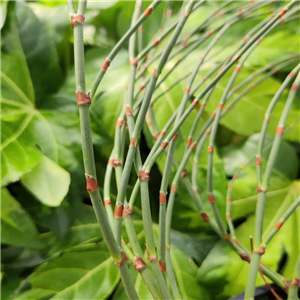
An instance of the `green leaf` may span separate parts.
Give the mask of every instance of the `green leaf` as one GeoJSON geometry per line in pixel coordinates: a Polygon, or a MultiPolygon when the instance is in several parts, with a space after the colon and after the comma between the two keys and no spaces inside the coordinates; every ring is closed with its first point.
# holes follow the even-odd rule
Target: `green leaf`
{"type": "Polygon", "coordinates": [[[1,189],[1,233],[2,243],[17,246],[32,248],[39,248],[43,245],[38,239],[38,233],[36,228],[31,218],[16,200],[10,194],[7,189],[1,189]]]}
{"type": "Polygon", "coordinates": [[[29,290],[14,298],[15,300],[26,299],[30,299],[34,300],[43,297],[47,297],[47,299],[64,299],[68,300],[83,299],[106,299],[113,291],[119,281],[119,276],[118,269],[108,251],[104,242],[103,242],[88,248],[87,247],[77,248],[76,251],[71,251],[40,266],[25,280],[31,285],[29,290]]]}
{"type": "Polygon", "coordinates": [[[48,35],[45,25],[38,19],[27,4],[21,2],[17,2],[15,11],[18,25],[20,40],[26,59],[28,67],[34,88],[35,96],[37,103],[44,101],[47,94],[55,92],[61,84],[63,78],[55,45],[48,35]]]}
{"type": "Polygon", "coordinates": [[[206,300],[212,299],[206,289],[198,283],[196,278],[197,272],[197,266],[193,262],[193,261],[186,256],[176,247],[172,245],[171,250],[171,257],[174,270],[176,276],[179,289],[184,300],[185,299],[192,299],[196,300],[201,299],[208,299],[206,300]]]}
{"type": "Polygon", "coordinates": [[[68,191],[70,183],[70,174],[50,159],[45,156],[43,156],[39,164],[29,173],[23,176],[21,180],[22,184],[41,202],[46,205],[54,207],[59,206],[62,201],[66,195],[68,191]]]}

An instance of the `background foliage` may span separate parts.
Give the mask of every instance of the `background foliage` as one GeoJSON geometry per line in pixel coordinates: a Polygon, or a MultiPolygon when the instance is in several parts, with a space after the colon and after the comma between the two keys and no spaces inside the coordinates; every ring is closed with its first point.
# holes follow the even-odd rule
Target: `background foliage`
{"type": "MultiPolygon", "coordinates": [[[[102,239],[85,187],[74,79],[72,34],[66,4],[59,1],[11,2],[2,2],[1,77],[1,171],[2,299],[127,299],[119,279],[118,271],[102,239]]],[[[188,193],[182,187],[178,192],[172,223],[172,256],[181,294],[190,299],[225,299],[244,290],[248,268],[224,242],[219,240],[192,209],[188,193]]],[[[214,168],[215,193],[221,214],[225,212],[223,201],[228,181],[241,166],[254,156],[264,112],[272,96],[277,90],[288,72],[284,69],[252,91],[221,121],[217,141],[218,148],[214,168]]],[[[125,47],[113,62],[91,106],[92,129],[99,180],[102,184],[109,153],[113,145],[115,122],[120,112],[128,77],[128,53],[125,47]]],[[[130,25],[134,2],[89,2],[85,30],[86,70],[87,87],[90,87],[108,52],[130,25]]],[[[266,234],[299,193],[299,126],[295,126],[284,138],[270,184],[264,228],[266,234]]],[[[299,28],[295,21],[271,32],[249,58],[238,82],[250,75],[254,70],[277,58],[299,51],[299,28]]],[[[299,207],[269,246],[263,262],[290,279],[300,246],[300,214],[299,207]]],[[[233,188],[233,215],[239,239],[247,246],[249,235],[253,232],[256,197],[255,167],[251,166],[240,175],[233,188]]],[[[182,81],[154,106],[159,128],[163,126],[179,104],[185,85],[182,81]]],[[[165,158],[161,157],[153,169],[150,182],[151,202],[154,220],[158,220],[158,191],[165,158]]],[[[156,93],[162,92],[183,74],[192,70],[194,61],[202,52],[204,45],[186,59],[162,85],[156,93]]],[[[164,1],[144,25],[144,44],[149,43],[158,31],[166,3],[164,1]]],[[[260,20],[258,17],[232,27],[215,48],[216,53],[227,45],[228,41],[239,37],[260,20]]],[[[180,130],[175,157],[180,162],[190,127],[196,114],[194,111],[180,130]]],[[[219,82],[205,111],[205,119],[211,114],[228,80],[228,75],[219,82]]],[[[285,92],[277,105],[270,123],[268,141],[272,140],[287,93],[285,92]]],[[[191,30],[204,15],[214,10],[218,2],[210,2],[187,22],[187,30],[191,30]]],[[[141,143],[142,155],[146,155],[153,142],[146,126],[141,143]]],[[[206,158],[202,157],[199,169],[199,184],[205,192],[206,180],[206,158]]],[[[138,292],[143,299],[152,298],[132,267],[138,292]]],[[[144,236],[138,203],[135,212],[135,223],[142,246],[144,236]]],[[[295,101],[288,119],[290,125],[299,115],[300,103],[295,101]]],[[[214,66],[211,62],[197,76],[198,81],[214,66]]],[[[179,9],[181,2],[173,1],[173,13],[179,9]]],[[[223,51],[230,53],[234,45],[223,51]]],[[[167,64],[165,72],[172,66],[172,62],[167,64]]]]}

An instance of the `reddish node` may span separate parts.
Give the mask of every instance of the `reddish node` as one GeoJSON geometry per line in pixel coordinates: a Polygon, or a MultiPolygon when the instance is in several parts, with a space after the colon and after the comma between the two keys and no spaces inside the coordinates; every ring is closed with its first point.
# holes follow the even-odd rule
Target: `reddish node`
{"type": "Polygon", "coordinates": [[[105,61],[102,66],[102,70],[106,71],[110,65],[110,61],[109,60],[105,60],[105,61]]]}
{"type": "Polygon", "coordinates": [[[145,180],[149,181],[150,178],[149,173],[149,172],[142,169],[140,169],[139,172],[139,179],[141,180],[145,180]]]}
{"type": "Polygon", "coordinates": [[[161,137],[165,136],[165,132],[166,133],[163,129],[160,133],[160,136],[163,136],[161,137]]]}
{"type": "Polygon", "coordinates": [[[241,71],[240,70],[240,67],[238,66],[237,66],[234,71],[237,72],[241,71]]]}
{"type": "Polygon", "coordinates": [[[220,110],[222,110],[223,106],[223,104],[221,103],[217,105],[219,106],[217,108],[220,110]]]}
{"type": "Polygon", "coordinates": [[[133,210],[132,209],[129,205],[125,205],[122,213],[123,218],[125,216],[132,215],[133,214],[133,210]]]}
{"type": "Polygon", "coordinates": [[[238,62],[241,57],[241,55],[240,55],[233,60],[236,62],[238,62]]]}
{"type": "Polygon", "coordinates": [[[192,142],[192,138],[190,136],[187,141],[187,146],[190,146],[192,142]]]}
{"type": "Polygon", "coordinates": [[[211,194],[209,194],[208,197],[210,203],[215,203],[215,199],[213,195],[211,194]]]}
{"type": "Polygon", "coordinates": [[[184,93],[187,93],[188,94],[190,90],[189,86],[188,88],[187,86],[184,91],[184,93]]]}
{"type": "Polygon", "coordinates": [[[283,221],[279,221],[275,226],[276,229],[279,230],[280,230],[280,229],[284,223],[283,221]]]}
{"type": "Polygon", "coordinates": [[[143,31],[143,27],[141,26],[139,26],[138,30],[141,34],[143,31]]]}
{"type": "Polygon", "coordinates": [[[264,116],[264,121],[267,122],[271,119],[267,116],[264,116]]]}
{"type": "Polygon", "coordinates": [[[73,28],[74,28],[76,23],[80,23],[83,24],[85,20],[85,16],[82,14],[74,14],[70,16],[70,23],[72,27],[73,28]]]}
{"type": "Polygon", "coordinates": [[[116,123],[116,127],[122,127],[123,123],[123,119],[118,119],[116,123]]]}
{"type": "Polygon", "coordinates": [[[138,58],[132,58],[134,59],[130,59],[129,63],[130,61],[130,65],[137,66],[138,64],[138,58]]]}
{"type": "Polygon", "coordinates": [[[248,37],[244,37],[242,41],[244,43],[246,43],[248,39],[248,37]]]}
{"type": "Polygon", "coordinates": [[[177,140],[178,134],[177,132],[173,137],[172,139],[173,141],[177,140]]]}
{"type": "Polygon", "coordinates": [[[167,89],[163,92],[166,93],[170,90],[168,89],[167,89]]]}
{"type": "Polygon", "coordinates": [[[285,9],[282,9],[278,14],[281,18],[284,14],[285,16],[285,13],[288,11],[285,9]]]}
{"type": "Polygon", "coordinates": [[[177,191],[178,187],[176,186],[172,183],[171,187],[171,191],[177,191]]]}
{"type": "Polygon", "coordinates": [[[227,233],[225,237],[224,235],[224,240],[228,242],[230,241],[230,235],[228,234],[227,233]]]}
{"type": "Polygon", "coordinates": [[[152,76],[157,78],[158,77],[156,71],[156,69],[154,69],[153,73],[152,71],[152,76]]]}
{"type": "Polygon", "coordinates": [[[188,176],[187,170],[185,169],[182,171],[181,178],[184,178],[188,176]]]}
{"type": "Polygon", "coordinates": [[[284,133],[284,127],[282,126],[278,126],[276,130],[276,135],[283,135],[284,133]]]}
{"type": "Polygon", "coordinates": [[[261,160],[259,156],[256,156],[256,166],[261,166],[261,160]]]}
{"type": "Polygon", "coordinates": [[[127,105],[126,108],[126,114],[125,112],[126,116],[130,115],[134,115],[133,114],[131,110],[129,105],[127,105]]]}
{"type": "Polygon", "coordinates": [[[237,238],[234,238],[233,241],[236,245],[240,245],[239,240],[238,242],[237,238]]]}
{"type": "Polygon", "coordinates": [[[233,177],[233,179],[237,179],[238,177],[238,175],[236,173],[233,177]]]}
{"type": "Polygon", "coordinates": [[[196,142],[192,142],[194,143],[191,143],[190,148],[194,149],[196,146],[196,142]]]}
{"type": "Polygon", "coordinates": [[[89,193],[94,191],[98,189],[99,187],[96,180],[93,176],[86,174],[85,175],[87,185],[86,188],[89,193]]]}
{"type": "Polygon", "coordinates": [[[87,93],[87,94],[80,92],[82,91],[77,91],[76,93],[77,101],[77,105],[80,106],[83,104],[87,104],[90,105],[91,103],[90,93],[87,93]]]}
{"type": "Polygon", "coordinates": [[[240,258],[245,261],[250,262],[250,258],[248,254],[245,252],[241,253],[240,254],[240,258]]]}
{"type": "Polygon", "coordinates": [[[130,146],[136,147],[135,141],[135,137],[133,135],[130,140],[130,146]]]}
{"type": "Polygon", "coordinates": [[[122,260],[119,262],[115,262],[115,263],[118,267],[122,266],[120,265],[127,261],[127,257],[123,250],[121,248],[122,260]]]}
{"type": "Polygon", "coordinates": [[[148,7],[144,12],[143,15],[147,17],[152,13],[153,8],[152,7],[148,7]]]}
{"type": "Polygon", "coordinates": [[[228,189],[231,190],[232,188],[232,186],[230,185],[228,185],[228,189]]]}
{"type": "Polygon", "coordinates": [[[265,252],[265,247],[264,246],[260,246],[259,248],[253,251],[253,253],[258,253],[261,257],[265,252]]]}
{"type": "Polygon", "coordinates": [[[228,204],[232,202],[231,201],[230,198],[227,198],[226,200],[226,204],[227,202],[228,204]]]}
{"type": "Polygon", "coordinates": [[[231,216],[227,214],[226,215],[226,220],[230,221],[231,220],[231,216]]]}
{"type": "Polygon", "coordinates": [[[299,287],[300,283],[300,280],[297,278],[293,278],[291,284],[291,286],[294,286],[299,287]]]}
{"type": "Polygon", "coordinates": [[[159,199],[159,203],[164,204],[168,203],[167,202],[167,195],[165,194],[166,193],[160,192],[159,199]]]}
{"type": "Polygon", "coordinates": [[[116,203],[115,207],[114,216],[116,218],[122,218],[123,213],[123,209],[124,207],[122,203],[119,207],[116,203]]]}
{"type": "Polygon", "coordinates": [[[199,213],[201,214],[202,219],[204,222],[208,222],[209,220],[209,216],[204,212],[199,213]]]}
{"type": "Polygon", "coordinates": [[[140,90],[142,90],[146,87],[145,86],[144,84],[140,84],[139,87],[140,90]]]}
{"type": "Polygon", "coordinates": [[[205,108],[206,104],[204,103],[202,104],[201,104],[200,108],[203,109],[205,108]]]}
{"type": "Polygon", "coordinates": [[[293,77],[295,73],[294,71],[291,71],[288,75],[287,77],[293,77]]]}
{"type": "Polygon", "coordinates": [[[206,80],[205,76],[204,78],[201,79],[202,82],[205,82],[206,80]]]}
{"type": "Polygon", "coordinates": [[[111,205],[110,199],[109,198],[104,200],[104,205],[106,206],[111,205]]]}
{"type": "Polygon", "coordinates": [[[197,101],[193,101],[191,104],[191,106],[196,107],[199,102],[199,100],[197,101]]]}
{"type": "Polygon", "coordinates": [[[156,40],[153,40],[153,45],[156,46],[159,44],[159,40],[158,39],[154,39],[156,40]]]}
{"type": "Polygon", "coordinates": [[[168,146],[168,142],[166,141],[165,141],[159,146],[164,149],[168,146]]]}
{"type": "Polygon", "coordinates": [[[291,91],[297,91],[298,87],[298,85],[294,84],[293,84],[291,88],[291,91]]]}
{"type": "Polygon", "coordinates": [[[213,146],[209,146],[208,149],[208,153],[212,154],[214,151],[214,147],[213,146]]]}
{"type": "Polygon", "coordinates": [[[206,135],[210,135],[210,131],[208,129],[205,133],[206,135]]]}
{"type": "Polygon", "coordinates": [[[214,111],[211,116],[214,117],[216,116],[216,112],[214,111]]]}
{"type": "Polygon", "coordinates": [[[160,261],[159,260],[160,269],[161,267],[161,272],[164,272],[162,273],[166,272],[166,263],[164,263],[160,261]]]}
{"type": "Polygon", "coordinates": [[[207,38],[208,37],[212,34],[212,30],[208,30],[206,33],[207,38]]]}
{"type": "Polygon", "coordinates": [[[159,136],[159,133],[158,132],[154,134],[153,137],[156,141],[157,140],[159,136]]]}

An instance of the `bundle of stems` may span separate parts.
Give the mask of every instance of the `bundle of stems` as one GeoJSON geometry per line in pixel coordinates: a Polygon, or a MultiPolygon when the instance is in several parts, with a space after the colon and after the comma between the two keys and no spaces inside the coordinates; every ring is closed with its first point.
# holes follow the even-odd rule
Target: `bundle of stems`
{"type": "MultiPolygon", "coordinates": [[[[132,17],[131,26],[108,55],[89,91],[86,90],[83,33],[87,0],[79,1],[77,8],[73,0],[67,0],[74,34],[74,48],[76,87],[76,92],[80,118],[84,164],[87,187],[104,239],[113,258],[119,269],[124,288],[129,299],[140,299],[128,270],[128,261],[133,264],[142,277],[154,299],[182,299],[172,264],[170,251],[171,245],[170,237],[172,216],[178,187],[180,180],[187,190],[195,209],[204,222],[208,223],[220,238],[225,240],[232,249],[244,260],[250,264],[249,276],[244,299],[253,299],[257,272],[265,275],[279,286],[283,288],[289,287],[290,299],[296,292],[295,284],[290,286],[284,277],[259,261],[269,243],[289,216],[296,210],[300,203],[299,196],[293,203],[266,238],[262,240],[264,209],[267,196],[267,189],[282,137],[288,129],[284,129],[289,111],[298,89],[300,78],[298,65],[292,70],[270,102],[263,121],[256,158],[258,189],[258,199],[253,252],[249,251],[237,238],[231,218],[231,193],[233,184],[244,167],[235,174],[228,187],[228,191],[224,198],[226,205],[226,218],[228,225],[224,223],[214,195],[213,169],[216,136],[220,120],[251,90],[280,70],[296,64],[300,54],[291,55],[272,61],[236,85],[235,81],[248,58],[259,45],[260,41],[276,27],[298,18],[299,10],[296,1],[292,1],[273,12],[263,9],[273,1],[245,2],[225,1],[187,34],[182,33],[188,18],[205,7],[205,1],[196,1],[190,0],[182,4],[177,16],[171,16],[171,5],[167,2],[160,34],[148,45],[143,45],[142,25],[151,15],[163,0],[154,0],[144,11],[142,0],[137,0],[132,17]],[[114,144],[106,169],[103,193],[103,201],[99,191],[93,149],[89,107],[104,76],[113,60],[128,43],[130,69],[128,75],[128,83],[121,112],[116,123],[114,144]],[[235,48],[230,55],[217,62],[201,80],[197,82],[199,72],[216,57],[222,56],[222,51],[215,51],[216,46],[235,23],[254,18],[261,18],[259,23],[234,42],[235,48]],[[166,156],[159,194],[159,239],[155,240],[150,206],[149,185],[151,169],[163,152],[166,156]],[[154,113],[154,106],[159,105],[162,97],[181,82],[187,82],[179,105],[161,130],[154,113]],[[272,116],[272,111],[284,90],[292,84],[293,83],[279,122],[273,143],[263,148],[269,120],[272,116]],[[202,49],[200,58],[193,69],[174,82],[162,93],[156,93],[180,64],[191,54],[197,51],[202,49]],[[232,73],[217,106],[211,116],[199,127],[205,107],[220,80],[228,73],[232,73]],[[179,130],[195,109],[197,113],[186,139],[185,151],[179,163],[174,157],[179,130]],[[139,193],[141,197],[142,218],[144,228],[147,259],[140,243],[133,218],[133,211],[136,198],[139,193]],[[200,155],[208,155],[207,174],[207,199],[199,196],[198,167],[200,155]],[[139,142],[145,122],[153,137],[153,145],[146,159],[142,160],[139,146],[139,142]],[[114,210],[110,197],[114,171],[118,191],[114,210]],[[261,154],[268,147],[272,147],[264,174],[261,165],[261,154]],[[130,175],[137,178],[129,199],[127,191],[130,175]],[[123,220],[129,241],[127,245],[122,238],[122,226],[123,220]],[[193,165],[190,179],[187,170],[187,165],[193,154],[193,165]],[[211,205],[212,216],[205,208],[207,200],[211,205]],[[208,154],[201,151],[208,140],[208,154]],[[167,69],[166,64],[175,60],[171,68],[167,69]],[[172,166],[176,172],[171,181],[172,166]],[[128,149],[126,143],[128,135],[130,141],[128,149]],[[253,81],[257,75],[261,75],[258,80],[253,81]],[[163,47],[158,47],[160,43],[165,43],[163,47]],[[167,277],[170,284],[170,290],[167,283],[167,277]],[[250,85],[241,91],[251,81],[250,85]]],[[[296,267],[294,283],[299,281],[299,273],[296,267]]],[[[231,41],[227,48],[233,47],[231,41]]]]}

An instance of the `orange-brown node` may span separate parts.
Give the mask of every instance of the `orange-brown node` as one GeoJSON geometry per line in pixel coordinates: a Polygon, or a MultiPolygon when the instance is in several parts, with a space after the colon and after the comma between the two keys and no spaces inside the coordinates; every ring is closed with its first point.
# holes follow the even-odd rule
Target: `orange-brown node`
{"type": "Polygon", "coordinates": [[[117,119],[116,126],[117,127],[122,127],[123,123],[123,119],[119,118],[121,119],[117,119]]]}
{"type": "Polygon", "coordinates": [[[241,254],[240,252],[240,258],[245,261],[250,262],[250,258],[248,254],[246,252],[242,252],[241,254]]]}
{"type": "Polygon", "coordinates": [[[161,137],[165,136],[165,132],[166,133],[163,129],[160,133],[160,136],[163,136],[161,137]]]}
{"type": "Polygon", "coordinates": [[[196,189],[193,191],[197,194],[199,194],[199,193],[198,189],[196,189]]]}
{"type": "Polygon", "coordinates": [[[213,146],[209,146],[208,149],[208,153],[212,154],[214,151],[214,147],[213,146]]]}
{"type": "Polygon", "coordinates": [[[205,132],[206,135],[210,135],[210,131],[208,130],[206,131],[205,132]]]}
{"type": "Polygon", "coordinates": [[[250,76],[255,77],[258,75],[255,73],[254,73],[250,76]]]}
{"type": "Polygon", "coordinates": [[[299,287],[300,285],[300,279],[298,278],[293,278],[291,284],[291,286],[294,286],[299,287]]]}
{"type": "Polygon", "coordinates": [[[126,245],[126,244],[125,240],[122,239],[121,243],[122,245],[126,245]]]}
{"type": "Polygon", "coordinates": [[[224,17],[224,14],[220,13],[219,13],[216,15],[220,18],[224,17]]]}
{"type": "Polygon", "coordinates": [[[230,221],[231,220],[231,216],[228,214],[226,214],[226,220],[230,221]]]}
{"type": "Polygon", "coordinates": [[[166,263],[164,263],[161,261],[159,261],[159,265],[160,265],[161,272],[164,272],[162,273],[166,272],[166,263]]]}
{"type": "Polygon", "coordinates": [[[262,40],[262,38],[258,38],[256,42],[256,43],[260,43],[262,40]]]}
{"type": "Polygon", "coordinates": [[[122,165],[121,161],[115,158],[113,160],[113,165],[115,168],[121,165],[122,165]]]}
{"type": "Polygon", "coordinates": [[[194,149],[196,146],[196,142],[192,142],[190,145],[190,148],[194,149]]]}
{"type": "Polygon", "coordinates": [[[270,117],[266,116],[264,116],[264,121],[267,122],[270,120],[270,117]]]}
{"type": "Polygon", "coordinates": [[[284,14],[288,11],[286,9],[282,9],[278,14],[280,17],[284,15],[286,15],[284,14]]]}
{"type": "Polygon", "coordinates": [[[115,262],[115,264],[119,267],[125,262],[127,261],[127,257],[123,250],[121,248],[122,260],[119,262],[115,262]]]}
{"type": "Polygon", "coordinates": [[[276,15],[272,14],[270,16],[271,19],[275,17],[274,16],[276,15]]]}
{"type": "Polygon", "coordinates": [[[260,255],[261,257],[265,252],[265,247],[264,246],[260,246],[258,249],[254,250],[253,249],[253,254],[256,253],[260,255]]]}
{"type": "Polygon", "coordinates": [[[141,273],[141,270],[147,266],[147,265],[144,260],[140,257],[135,257],[133,263],[134,266],[136,270],[140,273],[141,273]]]}
{"type": "Polygon", "coordinates": [[[237,66],[234,71],[237,72],[241,71],[240,70],[240,67],[238,66],[237,66]]]}
{"type": "Polygon", "coordinates": [[[158,76],[156,72],[156,69],[154,69],[153,73],[152,71],[152,76],[157,78],[158,76]]]}
{"type": "Polygon", "coordinates": [[[136,5],[136,8],[141,8],[141,3],[136,3],[135,7],[136,5]]]}
{"type": "Polygon", "coordinates": [[[242,167],[244,170],[247,166],[247,164],[244,164],[242,167]]]}
{"type": "Polygon", "coordinates": [[[220,39],[219,38],[219,36],[217,35],[213,38],[216,40],[220,39]]]}
{"type": "Polygon", "coordinates": [[[163,92],[166,93],[170,90],[168,89],[167,89],[163,92]]]}
{"type": "Polygon", "coordinates": [[[171,187],[171,191],[177,191],[178,187],[177,185],[176,187],[174,183],[172,183],[171,187]]]}
{"type": "Polygon", "coordinates": [[[214,111],[211,116],[214,117],[216,116],[216,112],[214,111]]]}
{"type": "Polygon", "coordinates": [[[236,173],[233,177],[233,179],[237,179],[238,177],[238,175],[236,173]]]}
{"type": "Polygon", "coordinates": [[[234,238],[233,241],[236,245],[240,245],[240,244],[237,238],[234,238]]]}
{"type": "Polygon", "coordinates": [[[155,102],[151,101],[149,106],[152,107],[154,103],[155,102]]]}
{"type": "Polygon", "coordinates": [[[209,220],[209,216],[204,212],[199,213],[201,214],[201,217],[204,222],[208,222],[209,220]]]}
{"type": "Polygon", "coordinates": [[[256,166],[261,166],[261,160],[259,156],[256,156],[256,166]]]}
{"type": "Polygon", "coordinates": [[[278,126],[276,130],[276,135],[283,135],[284,131],[284,127],[282,126],[278,126]]]}
{"type": "Polygon", "coordinates": [[[297,91],[298,87],[298,85],[294,84],[293,84],[291,88],[291,91],[297,91]]]}
{"type": "Polygon", "coordinates": [[[192,142],[192,137],[189,137],[187,141],[187,146],[190,146],[192,142]]]}
{"type": "Polygon", "coordinates": [[[165,245],[165,249],[170,249],[170,248],[166,243],[165,245]]]}
{"type": "Polygon", "coordinates": [[[184,169],[181,174],[181,178],[184,178],[188,176],[187,170],[185,169],[184,169]]]}
{"type": "Polygon", "coordinates": [[[129,65],[137,66],[138,64],[138,58],[134,58],[130,59],[129,63],[131,64],[129,65]]]}
{"type": "Polygon", "coordinates": [[[147,65],[143,65],[142,68],[145,70],[147,70],[148,66],[147,65]]]}
{"type": "Polygon", "coordinates": [[[232,188],[232,186],[230,185],[228,185],[228,189],[231,190],[232,188]]]}
{"type": "Polygon", "coordinates": [[[209,194],[208,197],[209,202],[211,203],[215,203],[215,199],[213,195],[211,194],[209,194]]]}
{"type": "Polygon", "coordinates": [[[229,104],[226,108],[226,110],[230,110],[231,108],[229,104]]]}
{"type": "Polygon", "coordinates": [[[274,68],[272,71],[274,73],[276,73],[280,70],[278,68],[274,68]]]}
{"type": "Polygon", "coordinates": [[[248,37],[244,37],[242,41],[244,43],[246,43],[248,39],[248,37]]]}
{"type": "Polygon", "coordinates": [[[80,106],[83,104],[87,104],[90,105],[91,103],[90,93],[87,93],[87,94],[80,92],[82,91],[77,91],[76,93],[77,101],[77,105],[80,106]]]}
{"type": "Polygon", "coordinates": [[[226,201],[226,203],[231,203],[231,202],[230,198],[227,198],[226,201]]]}
{"type": "Polygon", "coordinates": [[[255,85],[254,84],[250,84],[248,88],[250,89],[254,88],[255,85]]]}
{"type": "Polygon", "coordinates": [[[202,104],[201,104],[200,108],[203,109],[205,108],[206,104],[204,103],[202,104]]]}
{"type": "Polygon", "coordinates": [[[143,170],[145,169],[140,169],[139,172],[139,179],[141,180],[145,180],[149,181],[150,178],[149,173],[150,172],[143,170]]]}
{"type": "Polygon", "coordinates": [[[124,207],[122,203],[121,205],[116,204],[115,206],[114,217],[117,218],[122,218],[123,212],[124,207]]]}
{"type": "Polygon", "coordinates": [[[110,199],[108,198],[104,200],[104,205],[106,206],[111,205],[110,199]]]}
{"type": "Polygon", "coordinates": [[[241,55],[240,55],[233,60],[236,62],[238,62],[241,57],[241,55]]]}
{"type": "Polygon", "coordinates": [[[159,40],[158,39],[154,39],[153,41],[153,45],[156,46],[159,44],[159,40]]]}
{"type": "Polygon", "coordinates": [[[86,174],[85,175],[87,185],[86,188],[89,193],[94,191],[98,189],[99,188],[98,184],[96,180],[93,176],[86,174]]]}
{"type": "Polygon", "coordinates": [[[137,143],[135,143],[135,138],[133,135],[130,140],[130,146],[137,147],[137,143]]]}
{"type": "Polygon", "coordinates": [[[80,23],[83,24],[85,20],[85,16],[82,14],[74,14],[70,16],[70,23],[72,27],[73,28],[74,28],[76,23],[80,23]]]}
{"type": "Polygon", "coordinates": [[[228,233],[224,236],[224,240],[228,242],[230,241],[230,235],[228,233]]]}
{"type": "Polygon", "coordinates": [[[262,191],[261,186],[259,185],[257,185],[257,191],[258,193],[262,191]]]}
{"type": "Polygon", "coordinates": [[[152,257],[149,252],[148,249],[149,248],[146,248],[147,252],[147,256],[150,262],[156,262],[157,260],[157,256],[152,257]]]}
{"type": "Polygon", "coordinates": [[[280,229],[284,223],[284,221],[279,221],[275,226],[276,229],[279,230],[280,230],[280,229]]]}
{"type": "Polygon", "coordinates": [[[241,15],[242,15],[244,11],[243,10],[242,8],[241,11],[240,9],[238,14],[241,15]]]}
{"type": "Polygon", "coordinates": [[[159,198],[159,203],[166,204],[167,202],[167,195],[165,193],[161,192],[160,191],[159,198]]]}
{"type": "Polygon", "coordinates": [[[204,78],[201,79],[202,82],[205,82],[206,80],[205,76],[204,78]]]}
{"type": "Polygon", "coordinates": [[[177,132],[172,138],[173,141],[177,140],[178,134],[177,132]]]}
{"type": "Polygon", "coordinates": [[[184,91],[184,93],[187,93],[188,94],[190,90],[189,86],[188,88],[187,86],[184,91]]]}
{"type": "Polygon", "coordinates": [[[159,146],[164,149],[168,146],[168,142],[166,141],[165,141],[159,146]]]}
{"type": "Polygon", "coordinates": [[[144,12],[143,15],[147,17],[152,13],[153,8],[152,7],[148,7],[144,12]]]}
{"type": "Polygon", "coordinates": [[[109,60],[105,60],[101,68],[102,68],[102,70],[106,71],[108,68],[110,64],[110,61],[109,60]]]}
{"type": "Polygon", "coordinates": [[[143,31],[143,26],[139,26],[138,30],[141,34],[143,31]]]}
{"type": "Polygon", "coordinates": [[[194,100],[191,104],[191,106],[196,107],[198,105],[199,101],[200,100],[194,100]]]}
{"type": "Polygon", "coordinates": [[[219,103],[217,108],[220,110],[222,110],[223,106],[223,104],[221,103],[219,103]]]}
{"type": "Polygon", "coordinates": [[[157,140],[160,134],[158,133],[160,132],[156,132],[153,136],[154,139],[157,140]]]}
{"type": "Polygon", "coordinates": [[[132,209],[129,205],[125,205],[122,213],[123,218],[124,216],[128,216],[133,214],[133,210],[132,209]]]}
{"type": "Polygon", "coordinates": [[[113,165],[114,163],[114,159],[112,158],[111,157],[108,161],[108,165],[113,165]]]}
{"type": "Polygon", "coordinates": [[[212,30],[208,30],[206,33],[207,38],[208,37],[212,34],[212,30]]]}
{"type": "Polygon", "coordinates": [[[125,111],[126,116],[130,115],[134,115],[133,114],[131,110],[129,105],[127,105],[126,108],[126,113],[125,111]]]}
{"type": "Polygon", "coordinates": [[[232,90],[233,94],[234,93],[238,90],[237,89],[235,86],[232,90]]]}
{"type": "Polygon", "coordinates": [[[295,74],[294,70],[293,72],[292,70],[288,75],[287,77],[293,77],[295,74]]]}

